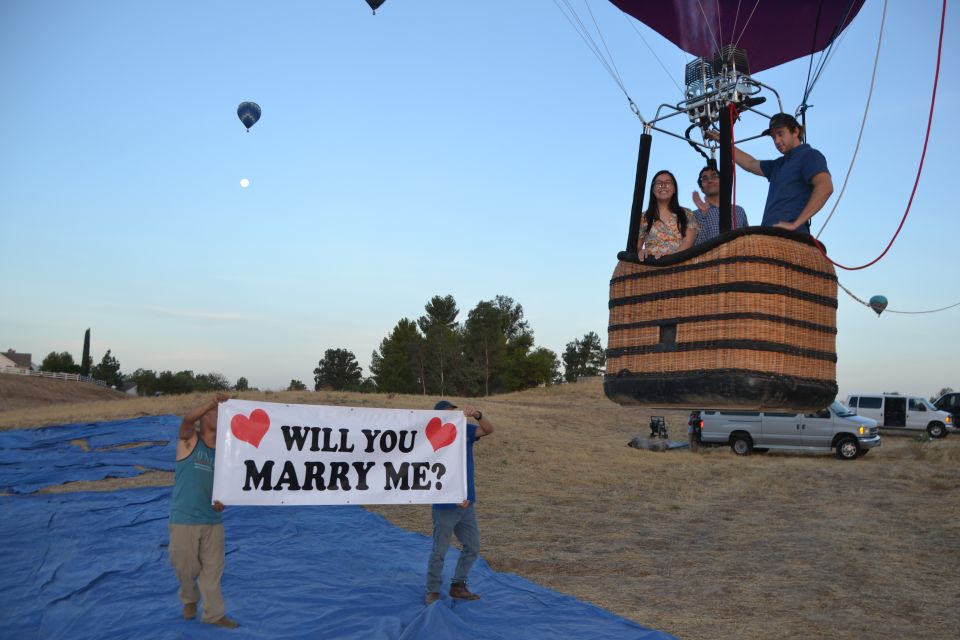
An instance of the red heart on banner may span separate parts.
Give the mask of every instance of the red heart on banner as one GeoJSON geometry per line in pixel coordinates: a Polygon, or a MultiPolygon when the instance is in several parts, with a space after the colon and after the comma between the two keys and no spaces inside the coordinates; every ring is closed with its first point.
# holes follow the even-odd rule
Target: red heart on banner
{"type": "Polygon", "coordinates": [[[231,421],[231,431],[237,439],[250,443],[255,447],[259,447],[260,442],[270,427],[270,419],[267,413],[261,409],[255,409],[248,418],[242,414],[234,416],[231,421]]]}
{"type": "Polygon", "coordinates": [[[443,423],[439,417],[434,417],[429,422],[425,431],[434,451],[436,451],[450,444],[456,439],[457,431],[455,425],[451,423],[443,423]]]}

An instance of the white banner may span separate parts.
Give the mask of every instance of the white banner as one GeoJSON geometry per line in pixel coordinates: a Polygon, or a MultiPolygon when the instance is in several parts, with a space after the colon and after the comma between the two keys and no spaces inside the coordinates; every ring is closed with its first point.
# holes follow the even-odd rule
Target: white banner
{"type": "Polygon", "coordinates": [[[264,505],[458,503],[466,499],[466,419],[461,411],[429,411],[284,404],[229,399],[219,405],[213,499],[228,505],[264,505]]]}

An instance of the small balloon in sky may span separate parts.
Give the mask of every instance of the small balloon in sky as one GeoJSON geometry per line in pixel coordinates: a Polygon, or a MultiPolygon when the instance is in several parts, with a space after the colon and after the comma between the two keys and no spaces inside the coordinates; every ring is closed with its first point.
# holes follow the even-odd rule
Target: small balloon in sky
{"type": "Polygon", "coordinates": [[[881,295],[876,295],[871,297],[869,301],[869,306],[876,312],[878,316],[884,311],[888,304],[888,301],[886,297],[881,295]]]}
{"type": "Polygon", "coordinates": [[[243,189],[248,187],[250,183],[249,179],[243,177],[240,181],[240,185],[243,189]]]}
{"type": "Polygon", "coordinates": [[[256,102],[241,102],[237,109],[237,115],[248,132],[253,125],[258,121],[261,115],[261,108],[256,102]]]}

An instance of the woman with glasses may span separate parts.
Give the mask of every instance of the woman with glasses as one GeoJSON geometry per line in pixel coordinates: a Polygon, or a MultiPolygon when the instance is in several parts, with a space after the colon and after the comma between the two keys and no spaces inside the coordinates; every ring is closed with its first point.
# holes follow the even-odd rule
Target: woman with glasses
{"type": "Polygon", "coordinates": [[[655,174],[651,183],[649,204],[643,215],[643,221],[637,243],[637,251],[639,259],[645,259],[648,255],[657,258],[690,248],[694,244],[699,228],[698,224],[691,211],[679,205],[676,180],[672,173],[664,169],[655,174]]]}

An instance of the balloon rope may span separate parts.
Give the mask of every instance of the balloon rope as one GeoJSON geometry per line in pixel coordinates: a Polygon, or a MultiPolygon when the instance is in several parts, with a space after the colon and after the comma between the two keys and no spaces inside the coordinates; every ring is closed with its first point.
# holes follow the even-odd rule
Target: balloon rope
{"type": "MultiPolygon", "coordinates": [[[[921,311],[901,311],[889,309],[885,309],[883,313],[915,314],[923,314],[939,312],[960,306],[960,302],[936,309],[921,311]]],[[[871,308],[868,302],[865,301],[858,297],[845,287],[838,281],[838,286],[852,298],[856,301],[863,305],[871,308]]]]}
{"type": "Polygon", "coordinates": [[[712,27],[711,22],[705,11],[701,0],[696,1],[703,17],[704,23],[706,25],[714,44],[714,50],[717,51],[721,50],[722,44],[712,27]]]}
{"type": "MultiPolygon", "coordinates": [[[[612,62],[604,56],[589,30],[580,17],[567,0],[554,0],[554,3],[598,60],[627,98],[632,106],[633,102],[618,72],[612,62]]],[[[604,49],[607,46],[604,41],[604,49]]],[[[635,111],[638,116],[639,112],[635,111]]]]}
{"type": "Polygon", "coordinates": [[[875,80],[883,36],[888,0],[884,0],[880,28],[868,95],[858,137],[855,147],[841,190],[836,199],[831,210],[815,238],[819,238],[834,214],[842,198],[848,183],[861,143],[870,106],[875,85],[875,80]]]}
{"type": "MultiPolygon", "coordinates": [[[[740,32],[739,36],[736,36],[736,39],[734,43],[734,47],[737,48],[739,47],[740,41],[745,33],[759,4],[760,0],[757,0],[746,21],[743,27],[740,32]]],[[[738,15],[739,13],[739,3],[738,5],[738,15]]]]}
{"type": "Polygon", "coordinates": [[[661,59],[656,52],[650,45],[642,33],[637,27],[634,20],[631,19],[626,12],[621,12],[625,20],[631,27],[641,40],[648,50],[653,56],[666,75],[677,89],[680,95],[684,96],[684,90],[676,81],[671,73],[666,67],[661,59]]]}
{"type": "Polygon", "coordinates": [[[844,266],[830,259],[822,245],[814,239],[823,255],[834,265],[842,269],[853,271],[863,269],[873,265],[885,256],[898,236],[909,214],[923,168],[931,130],[940,70],[947,0],[943,0],[935,74],[925,137],[916,178],[904,214],[896,231],[886,247],[880,255],[870,262],[860,266],[854,267],[844,266]]]}

